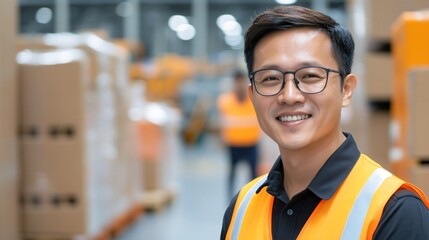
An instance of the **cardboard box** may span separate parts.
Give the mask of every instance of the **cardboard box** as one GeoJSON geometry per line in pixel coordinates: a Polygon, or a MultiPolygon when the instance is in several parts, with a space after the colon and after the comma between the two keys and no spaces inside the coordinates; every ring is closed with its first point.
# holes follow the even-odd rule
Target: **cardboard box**
{"type": "Polygon", "coordinates": [[[387,53],[373,53],[369,52],[366,56],[365,63],[365,67],[366,72],[365,76],[367,97],[372,101],[390,101],[392,94],[393,70],[393,60],[391,54],[387,53]]]}
{"type": "Polygon", "coordinates": [[[408,92],[409,99],[408,103],[409,109],[409,129],[408,142],[411,156],[420,160],[429,160],[429,148],[428,144],[429,134],[429,129],[427,125],[429,122],[429,107],[428,109],[429,97],[428,93],[429,87],[429,64],[427,68],[415,69],[411,70],[409,74],[409,94],[408,92]]]}
{"type": "Polygon", "coordinates": [[[426,196],[429,196],[429,180],[428,182],[429,175],[429,165],[414,165],[410,170],[410,182],[418,187],[424,192],[426,196]]]}
{"type": "Polygon", "coordinates": [[[389,111],[378,111],[370,110],[368,117],[368,140],[368,151],[366,154],[383,167],[388,170],[391,168],[388,156],[390,144],[389,135],[389,124],[391,119],[389,111]]]}
{"type": "Polygon", "coordinates": [[[15,62],[16,50],[10,46],[15,46],[17,26],[17,10],[18,0],[11,0],[9,1],[0,1],[0,14],[2,19],[0,22],[0,70],[0,94],[1,98],[0,103],[0,164],[0,223],[0,239],[5,239],[16,240],[21,239],[19,232],[19,224],[18,193],[19,167],[17,153],[17,138],[16,109],[17,105],[16,98],[16,66],[15,62]]]}
{"type": "Polygon", "coordinates": [[[85,78],[81,75],[84,67],[84,62],[76,61],[76,58],[84,56],[83,52],[77,50],[73,51],[53,51],[49,53],[20,53],[21,58],[30,57],[37,59],[40,58],[47,58],[52,53],[57,53],[66,52],[77,55],[66,61],[69,63],[47,64],[40,64],[36,61],[21,59],[19,66],[19,71],[20,85],[19,83],[20,104],[21,133],[26,138],[30,137],[36,139],[62,138],[63,139],[74,137],[82,131],[84,90],[82,82],[85,78]]]}
{"type": "Polygon", "coordinates": [[[367,23],[366,25],[368,30],[367,36],[370,41],[390,41],[391,35],[392,25],[402,12],[409,11],[415,11],[425,9],[429,7],[427,0],[378,0],[366,0],[365,3],[366,7],[366,11],[365,11],[367,23]]]}

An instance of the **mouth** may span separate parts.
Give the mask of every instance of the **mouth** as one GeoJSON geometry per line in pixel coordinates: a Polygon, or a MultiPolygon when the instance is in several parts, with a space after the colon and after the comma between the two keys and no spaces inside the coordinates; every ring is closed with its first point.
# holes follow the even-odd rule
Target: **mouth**
{"type": "Polygon", "coordinates": [[[278,121],[285,122],[294,122],[304,120],[309,118],[313,115],[309,114],[303,114],[301,115],[290,115],[280,116],[276,118],[278,121]]]}

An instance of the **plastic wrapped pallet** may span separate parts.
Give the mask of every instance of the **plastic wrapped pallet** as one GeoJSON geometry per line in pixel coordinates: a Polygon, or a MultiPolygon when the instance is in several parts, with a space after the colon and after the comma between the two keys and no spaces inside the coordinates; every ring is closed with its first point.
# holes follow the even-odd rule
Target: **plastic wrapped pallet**
{"type": "Polygon", "coordinates": [[[117,113],[111,80],[105,75],[99,75],[96,90],[88,85],[90,81],[87,70],[88,56],[84,50],[70,49],[40,53],[25,51],[18,55],[20,74],[21,118],[21,148],[24,177],[23,181],[24,223],[24,232],[26,236],[47,237],[95,236],[99,233],[117,217],[132,207],[133,197],[131,192],[124,192],[130,179],[131,160],[125,159],[120,162],[117,132],[117,113]]]}
{"type": "MultiPolygon", "coordinates": [[[[87,81],[82,81],[83,94],[74,96],[81,98],[84,109],[85,126],[83,130],[86,136],[86,160],[89,171],[86,185],[88,189],[97,189],[97,191],[88,191],[88,198],[92,202],[97,203],[86,209],[89,216],[97,216],[97,221],[92,221],[87,224],[91,228],[99,224],[104,226],[103,234],[111,232],[111,227],[117,226],[118,219],[122,219],[134,209],[138,209],[140,204],[137,200],[141,191],[140,182],[140,169],[137,154],[134,148],[136,139],[135,131],[128,116],[130,101],[128,70],[129,53],[124,49],[91,33],[74,34],[70,33],[58,33],[35,36],[21,36],[21,46],[46,51],[50,49],[79,49],[86,57],[86,73],[87,81]]],[[[27,91],[36,99],[42,96],[37,91],[27,91]]],[[[37,83],[29,89],[39,89],[37,83]]],[[[66,96],[68,94],[58,94],[54,97],[66,96]]],[[[45,113],[32,115],[43,117],[45,113]]],[[[35,100],[32,106],[39,104],[35,100]]],[[[58,103],[49,103],[53,105],[58,103]]]]}
{"type": "Polygon", "coordinates": [[[82,50],[60,50],[41,53],[26,51],[18,53],[19,73],[20,119],[21,133],[20,149],[22,161],[22,172],[23,231],[25,236],[66,237],[70,234],[77,235],[81,234],[86,235],[96,234],[102,227],[103,222],[94,214],[89,214],[88,210],[97,205],[92,197],[99,194],[92,194],[93,191],[103,191],[98,188],[88,189],[96,176],[90,176],[95,158],[86,151],[91,143],[91,138],[85,130],[86,126],[91,124],[86,117],[84,83],[88,81],[85,68],[88,59],[82,50]]]}
{"type": "MultiPolygon", "coordinates": [[[[142,188],[141,201],[146,209],[161,208],[165,203],[170,202],[179,190],[178,179],[182,154],[182,147],[180,137],[181,113],[176,109],[162,103],[148,103],[143,101],[137,97],[133,101],[133,106],[130,112],[130,117],[134,120],[139,139],[137,149],[141,163],[142,172],[141,184],[142,188]]],[[[136,97],[136,92],[132,95],[136,97]]]]}

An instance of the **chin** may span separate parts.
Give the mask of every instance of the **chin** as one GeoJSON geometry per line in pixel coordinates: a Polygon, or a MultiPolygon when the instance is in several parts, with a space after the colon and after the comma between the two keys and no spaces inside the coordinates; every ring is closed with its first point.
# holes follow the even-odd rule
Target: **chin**
{"type": "Polygon", "coordinates": [[[286,143],[282,142],[283,143],[279,144],[280,148],[284,149],[285,150],[291,150],[289,151],[299,150],[304,148],[309,145],[308,144],[296,142],[290,142],[286,143]]]}
{"type": "Polygon", "coordinates": [[[300,134],[300,136],[287,136],[283,135],[276,139],[276,141],[281,148],[287,150],[297,150],[302,149],[309,145],[310,143],[306,137],[302,136],[304,134],[300,134]]]}

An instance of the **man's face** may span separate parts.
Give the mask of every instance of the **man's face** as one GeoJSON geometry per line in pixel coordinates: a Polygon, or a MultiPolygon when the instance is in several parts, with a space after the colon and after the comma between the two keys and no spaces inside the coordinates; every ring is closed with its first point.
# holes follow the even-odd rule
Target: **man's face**
{"type": "MultiPolygon", "coordinates": [[[[343,90],[341,88],[341,78],[338,73],[330,72],[326,88],[319,94],[304,94],[297,89],[292,80],[292,74],[287,74],[285,88],[276,96],[261,96],[250,85],[248,90],[260,123],[261,127],[272,139],[278,143],[281,150],[303,150],[316,145],[325,146],[341,134],[340,119],[341,108],[348,105],[356,83],[354,76],[350,75],[346,78],[343,90]]],[[[338,71],[338,65],[333,56],[332,47],[329,37],[319,30],[308,28],[298,28],[289,30],[274,32],[264,37],[256,46],[254,53],[254,60],[253,71],[265,68],[273,68],[285,71],[294,71],[299,68],[307,66],[317,66],[329,68],[338,71]]]]}

